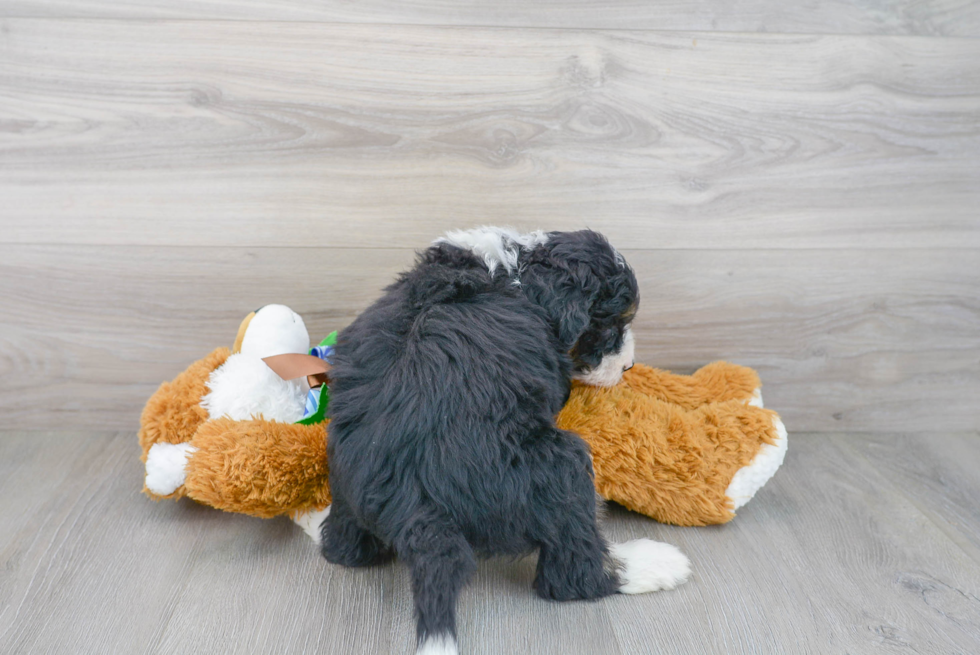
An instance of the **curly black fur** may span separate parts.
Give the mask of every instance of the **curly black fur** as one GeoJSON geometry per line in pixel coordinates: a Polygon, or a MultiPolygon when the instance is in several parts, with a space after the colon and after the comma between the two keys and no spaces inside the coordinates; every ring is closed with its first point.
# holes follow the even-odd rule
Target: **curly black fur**
{"type": "Polygon", "coordinates": [[[587,445],[576,434],[556,429],[554,417],[567,399],[573,370],[592,366],[622,343],[622,333],[638,303],[636,277],[600,234],[588,232],[550,234],[546,243],[520,255],[519,283],[503,269],[493,272],[470,252],[448,244],[434,246],[420,254],[416,266],[386,290],[385,294],[339,335],[332,372],[328,453],[333,507],[322,527],[323,554],[329,561],[355,567],[385,562],[395,553],[411,567],[419,640],[455,634],[454,605],[459,591],[476,567],[476,555],[518,555],[540,550],[535,587],[538,595],[557,600],[597,598],[616,592],[620,583],[609,561],[607,544],[597,528],[593,474],[587,445]]]}
{"type": "Polygon", "coordinates": [[[576,371],[584,371],[596,367],[604,355],[622,348],[625,329],[634,318],[639,302],[639,288],[633,271],[600,234],[589,230],[569,233],[551,233],[547,243],[529,252],[520,279],[528,299],[548,310],[552,323],[558,330],[561,349],[571,352],[576,371]]]}

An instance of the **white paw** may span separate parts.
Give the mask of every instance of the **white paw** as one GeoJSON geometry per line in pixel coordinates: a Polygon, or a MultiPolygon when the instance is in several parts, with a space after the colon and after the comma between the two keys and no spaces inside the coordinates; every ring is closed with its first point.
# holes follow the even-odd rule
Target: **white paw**
{"type": "Polygon", "coordinates": [[[726,496],[732,500],[734,509],[738,509],[748,503],[759,489],[769,481],[783,462],[787,449],[788,444],[787,431],[778,416],[774,416],[773,423],[777,433],[777,438],[774,444],[763,444],[759,451],[749,464],[736,472],[726,490],[726,496]]]}
{"type": "Polygon", "coordinates": [[[331,508],[328,505],[325,509],[317,511],[301,512],[291,516],[291,519],[306,532],[317,545],[321,545],[321,534],[320,527],[323,521],[329,514],[331,508]]]}
{"type": "Polygon", "coordinates": [[[186,471],[185,467],[188,459],[197,449],[188,443],[173,444],[167,443],[156,443],[150,449],[147,455],[145,484],[152,493],[162,496],[170,495],[186,481],[186,471]]]}
{"type": "Polygon", "coordinates": [[[416,655],[457,655],[458,651],[455,639],[450,634],[427,637],[417,646],[416,655]]]}
{"type": "Polygon", "coordinates": [[[747,405],[762,408],[764,407],[763,402],[761,391],[761,388],[756,388],[753,392],[751,398],[747,401],[747,405]]]}
{"type": "Polygon", "coordinates": [[[672,589],[686,581],[691,571],[689,560],[682,552],[672,545],[645,539],[639,539],[609,546],[612,556],[621,563],[620,578],[622,582],[619,592],[629,594],[637,594],[666,589],[672,589]]]}

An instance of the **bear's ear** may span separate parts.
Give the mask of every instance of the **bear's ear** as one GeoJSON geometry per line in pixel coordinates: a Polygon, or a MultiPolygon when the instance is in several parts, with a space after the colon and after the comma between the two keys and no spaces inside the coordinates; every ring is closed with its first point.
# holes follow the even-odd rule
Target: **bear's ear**
{"type": "Polygon", "coordinates": [[[582,262],[566,258],[554,252],[554,243],[546,243],[535,248],[529,255],[520,273],[520,284],[529,300],[543,308],[551,323],[563,351],[569,351],[589,326],[591,318],[591,309],[600,288],[600,283],[590,267],[582,262]]]}
{"type": "Polygon", "coordinates": [[[231,351],[232,354],[240,353],[242,345],[248,326],[259,310],[255,310],[246,316],[239,327],[238,332],[231,351]]]}

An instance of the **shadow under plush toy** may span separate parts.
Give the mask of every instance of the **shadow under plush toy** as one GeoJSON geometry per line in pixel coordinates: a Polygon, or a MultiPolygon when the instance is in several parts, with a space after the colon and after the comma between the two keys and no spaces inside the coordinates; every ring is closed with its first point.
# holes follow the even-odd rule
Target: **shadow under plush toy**
{"type": "MultiPolygon", "coordinates": [[[[143,410],[139,438],[146,469],[144,492],[155,499],[188,497],[219,509],[266,518],[287,514],[318,542],[320,525],[330,507],[325,421],[326,387],[316,387],[327,367],[313,365],[308,379],[306,363],[293,368],[276,365],[277,355],[309,355],[310,338],[301,317],[284,305],[268,305],[249,315],[241,325],[233,349],[219,348],[155,391],[143,410]]],[[[715,361],[687,377],[636,364],[616,386],[606,388],[574,383],[569,399],[556,420],[559,428],[576,432],[592,447],[596,491],[603,497],[662,522],[689,526],[725,523],[775,474],[786,452],[787,434],[776,412],[762,408],[759,378],[751,368],[715,361]]]]}

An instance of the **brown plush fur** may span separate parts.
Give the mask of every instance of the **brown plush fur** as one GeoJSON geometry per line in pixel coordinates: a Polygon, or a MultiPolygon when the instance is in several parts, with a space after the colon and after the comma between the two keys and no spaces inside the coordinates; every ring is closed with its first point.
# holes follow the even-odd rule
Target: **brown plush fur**
{"type": "Polygon", "coordinates": [[[172,381],[163,383],[151,397],[145,406],[141,416],[141,426],[138,436],[144,454],[142,459],[145,463],[145,454],[153,444],[160,442],[171,443],[181,443],[187,441],[201,423],[208,420],[208,413],[200,404],[201,399],[208,392],[206,384],[211,372],[223,364],[229,356],[229,349],[221,347],[215,350],[207,356],[194,363],[172,381]]]}
{"type": "MultiPolygon", "coordinates": [[[[176,444],[189,441],[201,424],[208,420],[208,413],[200,404],[201,399],[207,392],[206,383],[211,372],[224,363],[230,354],[227,348],[221,347],[194,363],[172,381],[163,383],[146,403],[141,416],[138,438],[142,450],[141,461],[146,462],[146,455],[152,445],[159,442],[176,444]]],[[[186,495],[183,487],[168,497],[177,498],[186,495]]],[[[160,499],[144,487],[143,491],[152,497],[160,499]]]]}
{"type": "Polygon", "coordinates": [[[325,424],[307,426],[262,420],[238,421],[220,417],[202,424],[191,441],[199,450],[187,462],[186,494],[199,502],[221,509],[267,518],[299,509],[321,509],[331,502],[328,485],[325,424]]]}
{"type": "Polygon", "coordinates": [[[636,392],[654,398],[691,410],[706,404],[734,400],[746,401],[751,398],[753,392],[761,387],[759,377],[753,369],[721,361],[717,361],[704,366],[691,375],[679,375],[640,364],[624,373],[623,382],[636,392]]]}
{"type": "Polygon", "coordinates": [[[679,403],[671,403],[638,391],[635,387],[683,390],[680,396],[693,406],[699,391],[681,384],[692,380],[665,379],[665,373],[638,364],[627,382],[606,390],[577,384],[568,402],[558,417],[558,426],[578,432],[589,444],[593,455],[596,489],[601,496],[662,522],[680,525],[706,525],[726,522],[733,518],[732,504],[725,492],[735,473],[750,462],[763,444],[773,442],[776,437],[771,411],[745,405],[744,399],[750,397],[753,387],[739,400],[705,404],[689,410],[679,403]]]}
{"type": "MultiPolygon", "coordinates": [[[[637,364],[615,388],[596,388],[575,383],[570,399],[557,419],[560,427],[578,432],[592,447],[597,491],[604,497],[663,522],[685,525],[704,525],[726,522],[734,516],[725,491],[736,471],[750,462],[764,443],[772,443],[776,435],[770,411],[745,405],[760,382],[752,369],[717,361],[686,377],[637,364]]],[[[209,420],[200,403],[209,374],[226,360],[230,351],[222,347],[189,367],[172,382],[162,384],[144,408],[139,436],[144,462],[150,446],[158,442],[191,442],[198,450],[188,459],[186,483],[167,498],[187,497],[218,508],[264,518],[321,509],[330,503],[324,424],[307,426],[266,421],[209,420]]]]}

